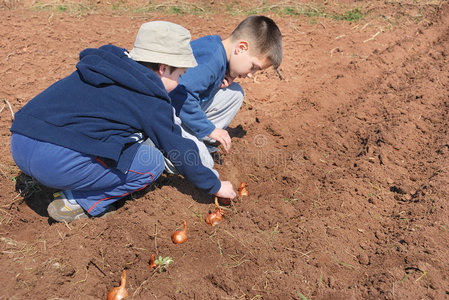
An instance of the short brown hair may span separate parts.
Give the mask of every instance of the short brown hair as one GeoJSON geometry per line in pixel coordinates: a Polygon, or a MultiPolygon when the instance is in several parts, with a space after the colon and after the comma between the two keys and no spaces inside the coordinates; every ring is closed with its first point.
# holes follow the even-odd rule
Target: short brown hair
{"type": "Polygon", "coordinates": [[[282,36],[278,27],[272,19],[264,16],[250,16],[241,22],[235,29],[230,36],[231,40],[247,39],[256,46],[249,49],[257,56],[265,56],[265,58],[269,59],[274,68],[277,69],[281,63],[282,59],[282,36]]]}

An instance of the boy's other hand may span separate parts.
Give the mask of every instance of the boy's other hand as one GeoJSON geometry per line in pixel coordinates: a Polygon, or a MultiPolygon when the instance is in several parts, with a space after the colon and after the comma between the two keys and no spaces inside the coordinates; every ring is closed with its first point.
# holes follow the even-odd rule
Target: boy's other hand
{"type": "Polygon", "coordinates": [[[223,146],[224,150],[228,153],[230,149],[231,145],[231,138],[229,134],[226,130],[218,128],[216,128],[210,133],[209,137],[216,140],[217,141],[223,146]]]}
{"type": "Polygon", "coordinates": [[[233,188],[232,183],[228,181],[221,181],[221,187],[217,193],[215,193],[215,196],[223,198],[228,198],[232,200],[233,199],[236,197],[236,193],[233,188]]]}
{"type": "Polygon", "coordinates": [[[220,84],[220,88],[226,88],[230,85],[231,85],[234,79],[230,75],[226,74],[221,85],[220,84]]]}

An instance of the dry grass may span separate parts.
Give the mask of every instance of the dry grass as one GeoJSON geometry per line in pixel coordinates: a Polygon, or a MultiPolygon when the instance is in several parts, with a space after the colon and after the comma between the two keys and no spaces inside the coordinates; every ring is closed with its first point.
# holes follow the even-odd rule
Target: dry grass
{"type": "Polygon", "coordinates": [[[26,257],[34,256],[38,251],[36,245],[31,245],[24,242],[20,242],[12,239],[8,237],[0,237],[0,241],[1,253],[8,255],[11,260],[14,261],[20,260],[26,257]]]}
{"type": "Polygon", "coordinates": [[[0,109],[0,113],[4,110],[6,106],[9,108],[11,115],[11,120],[15,119],[14,118],[14,112],[10,103],[5,99],[0,99],[4,104],[3,105],[0,109]]]}
{"type": "Polygon", "coordinates": [[[1,0],[0,3],[0,9],[7,9],[9,10],[18,8],[20,6],[22,1],[20,0],[1,0]]]}

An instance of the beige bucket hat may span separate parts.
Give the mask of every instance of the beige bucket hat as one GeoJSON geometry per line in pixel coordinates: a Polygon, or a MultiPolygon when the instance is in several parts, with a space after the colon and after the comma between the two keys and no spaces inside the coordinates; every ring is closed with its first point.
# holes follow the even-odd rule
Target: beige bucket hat
{"type": "Polygon", "coordinates": [[[153,21],[141,25],[134,44],[134,48],[130,51],[129,55],[133,60],[154,63],[160,63],[175,67],[186,68],[198,66],[190,46],[191,34],[187,29],[179,25],[165,21],[153,21]]]}

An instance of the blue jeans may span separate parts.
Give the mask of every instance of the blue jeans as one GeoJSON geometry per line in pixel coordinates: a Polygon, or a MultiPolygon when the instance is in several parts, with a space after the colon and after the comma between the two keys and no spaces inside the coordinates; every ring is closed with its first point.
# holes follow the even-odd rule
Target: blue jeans
{"type": "Polygon", "coordinates": [[[91,215],[96,216],[104,212],[109,205],[133,192],[144,188],[159,177],[164,169],[164,159],[162,153],[157,149],[145,144],[140,146],[128,172],[125,174],[113,168],[109,168],[103,161],[96,157],[78,152],[64,147],[30,138],[13,132],[11,139],[11,151],[14,161],[21,170],[44,185],[65,191],[69,199],[73,199],[91,215]]]}

